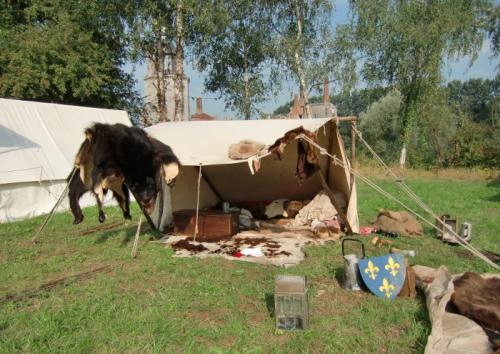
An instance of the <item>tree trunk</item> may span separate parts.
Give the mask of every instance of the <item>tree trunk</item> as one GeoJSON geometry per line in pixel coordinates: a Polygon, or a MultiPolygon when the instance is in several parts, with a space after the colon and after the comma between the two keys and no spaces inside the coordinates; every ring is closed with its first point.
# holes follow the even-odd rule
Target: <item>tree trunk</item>
{"type": "Polygon", "coordinates": [[[184,77],[183,66],[184,52],[183,48],[184,44],[183,17],[183,0],[178,0],[176,8],[176,45],[175,68],[175,104],[174,121],[182,121],[184,116],[184,77]]]}
{"type": "Polygon", "coordinates": [[[297,45],[295,48],[295,52],[294,54],[296,69],[299,81],[300,95],[301,101],[304,105],[304,112],[305,118],[311,118],[311,114],[309,105],[308,98],[306,91],[306,85],[305,76],[300,53],[301,44],[302,36],[302,18],[298,1],[296,1],[295,6],[297,21],[297,33],[296,37],[297,45]]]}
{"type": "Polygon", "coordinates": [[[157,102],[158,118],[159,122],[167,122],[167,109],[165,101],[166,86],[165,75],[165,55],[164,48],[162,40],[162,30],[160,27],[157,32],[157,44],[155,60],[155,67],[157,75],[157,102]]]}
{"type": "Polygon", "coordinates": [[[250,108],[250,103],[249,84],[248,65],[246,48],[245,47],[243,52],[244,68],[244,75],[243,79],[244,83],[244,110],[245,120],[249,120],[251,115],[250,108]]]}

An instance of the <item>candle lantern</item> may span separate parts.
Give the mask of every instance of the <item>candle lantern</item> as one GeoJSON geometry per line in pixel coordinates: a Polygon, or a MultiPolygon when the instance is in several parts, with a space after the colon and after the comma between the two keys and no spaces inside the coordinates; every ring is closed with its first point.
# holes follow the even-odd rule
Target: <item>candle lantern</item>
{"type": "Polygon", "coordinates": [[[281,275],[277,275],[275,278],[275,307],[276,329],[292,330],[300,330],[307,329],[309,320],[308,315],[308,305],[307,284],[305,276],[281,275]]]}

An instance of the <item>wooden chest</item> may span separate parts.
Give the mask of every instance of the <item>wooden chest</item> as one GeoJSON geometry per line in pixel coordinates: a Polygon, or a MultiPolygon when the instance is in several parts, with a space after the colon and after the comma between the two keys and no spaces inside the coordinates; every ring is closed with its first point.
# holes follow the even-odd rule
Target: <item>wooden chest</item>
{"type": "MultiPolygon", "coordinates": [[[[209,210],[207,211],[199,211],[198,220],[198,234],[196,239],[200,241],[216,241],[229,238],[239,232],[238,212],[227,213],[217,210],[209,210]]],[[[193,236],[195,231],[196,215],[196,210],[181,210],[179,211],[173,212],[174,226],[174,233],[182,235],[193,236]]]]}

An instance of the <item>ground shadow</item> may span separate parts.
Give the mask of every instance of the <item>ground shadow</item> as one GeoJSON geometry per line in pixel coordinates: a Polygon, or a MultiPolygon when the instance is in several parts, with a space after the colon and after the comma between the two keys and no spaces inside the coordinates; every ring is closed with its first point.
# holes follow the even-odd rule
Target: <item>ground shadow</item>
{"type": "Polygon", "coordinates": [[[270,318],[274,318],[275,314],[275,313],[274,294],[268,293],[266,293],[265,296],[266,307],[269,314],[270,318]]]}
{"type": "MultiPolygon", "coordinates": [[[[123,246],[129,242],[130,240],[134,238],[137,228],[137,224],[132,225],[118,228],[101,232],[98,237],[95,241],[94,244],[104,243],[108,241],[108,239],[113,238],[123,233],[125,234],[121,242],[121,246],[123,246]]],[[[90,234],[86,236],[91,236],[90,234]]]]}
{"type": "Polygon", "coordinates": [[[500,202],[500,177],[499,177],[494,180],[490,181],[487,185],[488,188],[496,188],[498,193],[495,195],[485,198],[486,200],[496,202],[500,202]]]}

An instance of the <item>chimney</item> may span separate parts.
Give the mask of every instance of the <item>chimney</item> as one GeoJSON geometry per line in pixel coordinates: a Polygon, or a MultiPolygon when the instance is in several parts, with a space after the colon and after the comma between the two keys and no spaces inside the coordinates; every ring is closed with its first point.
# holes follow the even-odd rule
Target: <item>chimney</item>
{"type": "Polygon", "coordinates": [[[329,94],[329,86],[328,79],[325,79],[324,82],[324,93],[323,102],[325,106],[329,104],[330,103],[329,94]]]}
{"type": "Polygon", "coordinates": [[[203,112],[202,105],[202,99],[201,97],[197,97],[196,100],[196,114],[201,114],[203,112]]]}

